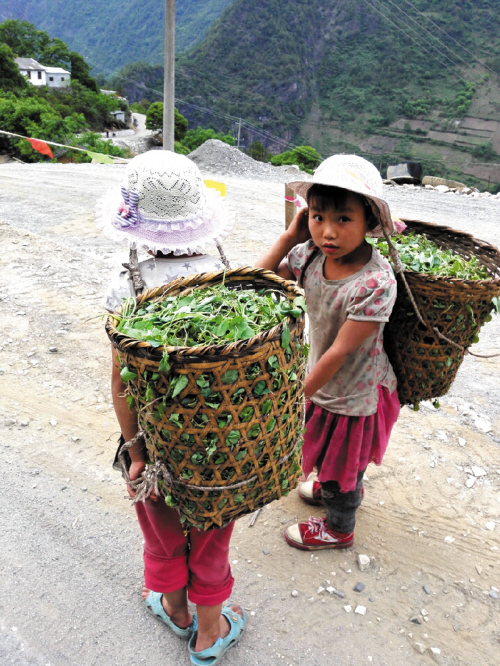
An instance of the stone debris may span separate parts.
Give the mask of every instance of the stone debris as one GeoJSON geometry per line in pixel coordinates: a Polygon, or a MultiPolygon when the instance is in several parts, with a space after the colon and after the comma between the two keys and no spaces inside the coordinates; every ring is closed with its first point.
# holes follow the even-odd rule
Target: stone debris
{"type": "Polygon", "coordinates": [[[411,618],[410,621],[411,622],[418,625],[421,625],[422,623],[419,617],[417,616],[415,616],[411,618]]]}
{"type": "Polygon", "coordinates": [[[299,595],[298,596],[298,592],[297,590],[293,590],[291,593],[291,595],[293,598],[297,598],[299,595]]]}
{"type": "Polygon", "coordinates": [[[472,466],[472,473],[473,473],[475,477],[481,477],[486,475],[487,473],[483,468],[476,466],[472,466]]]}
{"type": "Polygon", "coordinates": [[[356,607],[354,612],[357,614],[364,615],[366,614],[366,607],[360,605],[356,607]]]}
{"type": "Polygon", "coordinates": [[[57,353],[58,352],[58,348],[54,346],[53,347],[49,347],[49,352],[53,353],[57,353]]]}
{"type": "Polygon", "coordinates": [[[262,551],[264,555],[268,555],[270,552],[270,548],[271,547],[267,546],[262,550],[264,551],[262,551]]]}
{"type": "Polygon", "coordinates": [[[459,446],[464,447],[466,444],[466,440],[464,438],[460,437],[458,439],[459,446]]]}
{"type": "Polygon", "coordinates": [[[324,594],[326,590],[323,586],[319,586],[317,590],[317,594],[319,595],[323,595],[324,594]]]}
{"type": "Polygon", "coordinates": [[[426,647],[424,644],[417,642],[415,642],[413,646],[416,651],[420,654],[424,654],[427,648],[426,647]]]}
{"type": "Polygon", "coordinates": [[[431,593],[431,592],[430,588],[426,585],[424,585],[423,588],[422,588],[425,594],[430,595],[431,593]]]}
{"type": "Polygon", "coordinates": [[[498,592],[493,589],[490,589],[489,593],[489,597],[493,599],[498,599],[499,597],[498,592]]]}
{"type": "Polygon", "coordinates": [[[57,424],[57,420],[53,419],[52,418],[49,422],[52,427],[55,427],[57,424]]]}
{"type": "Polygon", "coordinates": [[[357,560],[360,571],[363,572],[369,568],[371,563],[370,558],[368,555],[364,554],[359,554],[357,560]]]}
{"type": "Polygon", "coordinates": [[[476,481],[476,478],[472,476],[470,476],[466,481],[466,483],[465,484],[467,488],[472,488],[474,485],[476,481]]]}
{"type": "Polygon", "coordinates": [[[16,420],[12,418],[8,418],[7,420],[6,418],[5,425],[7,426],[11,426],[16,424],[16,420]]]}
{"type": "Polygon", "coordinates": [[[357,592],[362,592],[365,588],[365,584],[361,582],[358,582],[353,588],[354,591],[357,592]]]}
{"type": "Polygon", "coordinates": [[[200,146],[188,156],[202,170],[229,176],[286,183],[291,180],[310,180],[310,175],[300,171],[299,166],[291,165],[276,167],[271,164],[257,161],[236,148],[216,139],[210,139],[200,146]]]}
{"type": "Polygon", "coordinates": [[[345,607],[344,605],[344,609],[347,613],[351,612],[352,608],[351,605],[346,605],[345,607]]]}
{"type": "Polygon", "coordinates": [[[446,536],[444,539],[445,543],[452,544],[455,540],[455,538],[451,536],[446,536]]]}
{"type": "Polygon", "coordinates": [[[489,521],[491,522],[487,522],[484,526],[487,530],[492,531],[495,529],[496,523],[493,521],[489,521]]]}

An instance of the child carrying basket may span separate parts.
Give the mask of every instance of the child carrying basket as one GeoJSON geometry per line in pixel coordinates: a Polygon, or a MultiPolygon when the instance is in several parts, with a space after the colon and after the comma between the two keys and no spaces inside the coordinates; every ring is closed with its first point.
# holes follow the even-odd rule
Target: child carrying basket
{"type": "MultiPolygon", "coordinates": [[[[233,216],[216,192],[207,188],[197,166],[184,156],[165,151],[153,151],[135,158],[128,164],[120,198],[108,198],[103,202],[99,222],[105,234],[115,240],[128,242],[131,249],[144,248],[152,257],[132,267],[132,277],[124,270],[108,286],[105,304],[111,313],[120,307],[123,298],[136,297],[137,286],[159,287],[180,276],[218,271],[223,267],[221,260],[205,254],[207,245],[218,244],[231,231],[233,216]]],[[[185,528],[178,513],[156,496],[134,505],[144,538],[145,587],[142,595],[148,610],[180,637],[189,641],[188,645],[192,664],[214,664],[239,639],[246,625],[246,615],[239,606],[223,607],[223,603],[230,595],[234,583],[228,558],[230,539],[235,523],[209,531],[185,528]],[[197,614],[190,614],[187,597],[197,605],[197,614]]],[[[147,458],[143,433],[139,431],[137,412],[128,406],[116,350],[112,347],[112,397],[123,440],[119,455],[122,460],[128,459],[129,494],[132,498],[135,493],[132,487],[145,470],[147,458]],[[128,449],[125,454],[123,444],[126,439],[128,449]]]]}
{"type": "Polygon", "coordinates": [[[356,511],[363,497],[363,475],[370,461],[380,465],[400,409],[396,378],[384,349],[383,334],[396,299],[396,280],[388,261],[366,241],[366,236],[375,235],[383,229],[390,235],[394,229],[388,205],[382,197],[382,180],[376,168],[365,159],[352,155],[336,155],[325,160],[317,169],[311,181],[289,183],[295,192],[307,200],[308,208],[301,210],[275,244],[256,265],[273,270],[286,279],[294,279],[304,286],[310,323],[310,351],[305,383],[306,409],[306,430],[303,449],[303,472],[307,477],[317,468],[319,476],[300,484],[299,494],[305,502],[325,505],[328,515],[323,519],[311,518],[307,521],[287,528],[284,536],[289,545],[304,550],[348,548],[353,544],[356,511]]]}

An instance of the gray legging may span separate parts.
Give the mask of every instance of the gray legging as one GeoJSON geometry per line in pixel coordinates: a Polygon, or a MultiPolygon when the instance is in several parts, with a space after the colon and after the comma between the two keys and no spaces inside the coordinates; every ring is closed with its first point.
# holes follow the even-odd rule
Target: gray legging
{"type": "Polygon", "coordinates": [[[357,509],[361,503],[362,499],[363,480],[364,470],[358,473],[357,480],[356,489],[345,493],[340,492],[340,487],[337,481],[329,481],[321,483],[323,503],[327,511],[326,519],[329,526],[333,531],[348,534],[354,531],[355,523],[355,514],[357,509]]]}

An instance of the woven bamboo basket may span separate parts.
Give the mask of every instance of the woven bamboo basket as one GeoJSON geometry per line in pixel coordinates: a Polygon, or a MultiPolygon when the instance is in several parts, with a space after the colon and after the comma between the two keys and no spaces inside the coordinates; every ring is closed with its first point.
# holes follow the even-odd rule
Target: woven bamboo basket
{"type": "Polygon", "coordinates": [[[408,271],[403,274],[423,320],[419,320],[400,273],[397,275],[398,285],[398,295],[393,312],[384,332],[384,345],[398,380],[398,392],[401,404],[417,405],[422,400],[435,399],[447,393],[468,349],[475,340],[481,326],[488,318],[492,309],[491,299],[500,295],[500,253],[497,248],[466,233],[447,227],[414,220],[403,220],[407,226],[405,233],[423,234],[443,249],[450,249],[466,258],[476,257],[487,270],[490,278],[482,280],[463,280],[408,271]],[[444,340],[437,334],[435,329],[449,340],[444,340]]]}
{"type": "MultiPolygon", "coordinates": [[[[297,319],[289,317],[287,321],[292,336],[286,352],[280,341],[285,322],[250,339],[224,345],[189,347],[168,347],[170,369],[167,374],[158,371],[164,347],[153,348],[149,343],[125,336],[117,331],[118,320],[111,316],[107,319],[106,330],[122,364],[138,374],[138,379],[128,382],[128,391],[133,398],[147,446],[150,462],[161,469],[158,487],[168,505],[178,510],[183,524],[205,530],[222,526],[279,498],[297,485],[300,469],[303,428],[303,389],[304,367],[303,345],[304,315],[297,319]],[[173,375],[186,375],[188,383],[178,396],[167,401],[163,399],[173,375]],[[144,398],[148,384],[150,388],[149,401],[144,398]],[[215,451],[208,456],[207,449],[215,445],[215,451]]],[[[283,280],[268,270],[244,268],[222,272],[201,274],[175,280],[164,287],[146,291],[137,298],[137,308],[145,302],[219,284],[224,280],[224,286],[237,289],[274,289],[291,301],[303,293],[295,283],[283,280]]]]}

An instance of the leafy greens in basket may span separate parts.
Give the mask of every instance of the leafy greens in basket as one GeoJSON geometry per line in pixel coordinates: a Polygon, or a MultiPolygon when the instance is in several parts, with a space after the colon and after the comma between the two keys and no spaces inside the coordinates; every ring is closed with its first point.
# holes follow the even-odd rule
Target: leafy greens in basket
{"type": "MultiPolygon", "coordinates": [[[[186,295],[170,296],[158,301],[146,303],[136,310],[136,305],[133,299],[124,300],[117,330],[132,338],[148,341],[152,346],[188,346],[225,344],[250,338],[279,324],[291,316],[298,318],[306,311],[305,299],[300,296],[292,302],[280,296],[279,292],[263,289],[259,291],[230,289],[222,285],[196,290],[186,295]]],[[[290,331],[286,322],[282,337],[282,345],[287,348],[290,338],[290,331]]]]}
{"type": "MultiPolygon", "coordinates": [[[[474,255],[469,260],[449,249],[445,250],[440,248],[425,236],[413,232],[407,235],[395,234],[391,239],[400,256],[404,269],[443,277],[451,277],[466,280],[472,279],[477,280],[486,279],[490,277],[487,270],[474,255]]],[[[369,239],[370,243],[378,249],[383,256],[389,257],[389,251],[387,241],[382,238],[369,239]]]]}

